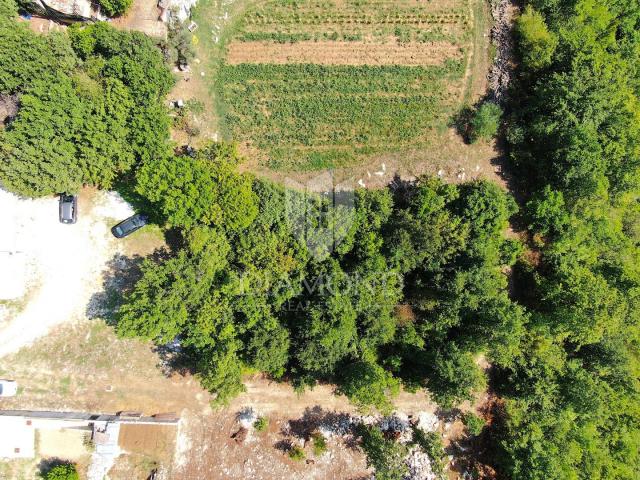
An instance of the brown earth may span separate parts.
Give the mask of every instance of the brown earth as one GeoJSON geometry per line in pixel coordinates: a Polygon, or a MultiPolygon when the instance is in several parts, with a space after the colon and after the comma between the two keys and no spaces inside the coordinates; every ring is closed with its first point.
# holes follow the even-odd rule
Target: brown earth
{"type": "Polygon", "coordinates": [[[327,441],[328,451],[323,455],[316,458],[310,445],[304,446],[304,440],[289,434],[288,421],[297,418],[287,411],[286,406],[296,402],[289,398],[280,408],[281,414],[269,417],[269,426],[267,431],[258,433],[251,428],[243,442],[238,442],[231,437],[241,428],[229,409],[215,413],[205,419],[186,419],[190,436],[188,447],[188,454],[183,460],[183,467],[174,467],[175,479],[188,480],[256,479],[277,480],[339,479],[343,480],[364,478],[368,472],[365,459],[361,452],[339,440],[331,440],[327,441]],[[306,459],[299,461],[291,460],[286,453],[292,444],[305,448],[306,459]]]}
{"type": "Polygon", "coordinates": [[[159,38],[166,38],[167,32],[167,28],[165,24],[159,20],[160,10],[157,5],[157,0],[134,0],[133,5],[124,16],[118,17],[111,20],[111,25],[122,30],[134,30],[142,32],[152,37],[159,38]]]}
{"type": "Polygon", "coordinates": [[[447,42],[441,42],[394,44],[373,44],[361,42],[303,41],[301,42],[280,44],[271,42],[233,42],[229,44],[227,60],[228,64],[253,63],[287,64],[356,65],[404,65],[409,66],[440,65],[447,59],[462,59],[462,52],[460,47],[447,42]]]}
{"type": "Polygon", "coordinates": [[[158,425],[149,425],[123,424],[120,428],[118,443],[120,447],[128,453],[152,454],[159,457],[171,458],[175,446],[176,430],[176,426],[158,425]]]}

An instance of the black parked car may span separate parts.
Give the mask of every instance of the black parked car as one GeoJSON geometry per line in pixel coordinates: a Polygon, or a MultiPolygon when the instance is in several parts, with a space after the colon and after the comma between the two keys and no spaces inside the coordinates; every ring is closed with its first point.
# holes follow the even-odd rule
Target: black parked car
{"type": "Polygon", "coordinates": [[[115,237],[120,238],[125,237],[134,232],[148,223],[148,216],[141,214],[136,214],[124,220],[112,228],[111,231],[115,237]]]}
{"type": "Polygon", "coordinates": [[[60,194],[59,199],[59,222],[66,224],[72,224],[76,223],[77,219],[77,208],[78,198],[76,195],[60,194]]]}

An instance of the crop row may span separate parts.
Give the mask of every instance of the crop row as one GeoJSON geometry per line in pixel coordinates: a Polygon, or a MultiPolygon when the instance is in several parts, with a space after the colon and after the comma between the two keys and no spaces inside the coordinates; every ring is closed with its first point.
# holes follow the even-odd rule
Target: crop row
{"type": "Polygon", "coordinates": [[[225,104],[224,120],[231,135],[238,140],[247,141],[266,152],[272,166],[297,164],[306,165],[325,165],[328,155],[334,164],[346,162],[382,145],[391,150],[398,146],[418,141],[428,131],[446,122],[456,103],[456,98],[446,86],[452,82],[453,74],[445,68],[397,67],[332,67],[313,65],[238,65],[223,67],[220,74],[219,93],[225,104]]]}
{"type": "Polygon", "coordinates": [[[310,15],[301,15],[297,14],[285,15],[265,15],[256,14],[248,16],[243,20],[245,24],[252,25],[278,25],[288,23],[315,25],[322,24],[362,24],[367,25],[372,24],[435,24],[468,23],[468,17],[463,14],[435,14],[413,15],[388,15],[384,16],[368,15],[341,15],[337,14],[329,15],[322,15],[318,14],[310,15]]]}
{"type": "Polygon", "coordinates": [[[439,28],[414,30],[406,26],[395,26],[386,31],[378,30],[371,32],[358,31],[342,32],[337,29],[332,31],[310,32],[298,32],[284,31],[280,29],[277,31],[244,31],[237,34],[236,39],[243,42],[267,41],[279,43],[293,43],[303,41],[332,41],[351,42],[362,41],[368,36],[383,36],[387,37],[391,35],[395,36],[399,42],[407,43],[413,41],[423,43],[437,41],[445,41],[454,44],[460,42],[464,35],[457,35],[446,33],[439,28]]]}

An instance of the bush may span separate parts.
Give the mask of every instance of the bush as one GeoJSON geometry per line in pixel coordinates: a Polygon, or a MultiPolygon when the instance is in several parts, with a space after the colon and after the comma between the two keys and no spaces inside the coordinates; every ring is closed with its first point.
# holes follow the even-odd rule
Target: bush
{"type": "Polygon", "coordinates": [[[463,416],[463,421],[470,435],[474,436],[478,436],[482,431],[485,425],[485,421],[480,417],[472,412],[468,412],[463,416]]]}
{"type": "Polygon", "coordinates": [[[299,461],[303,460],[305,458],[305,454],[303,449],[301,447],[297,446],[292,446],[288,454],[290,458],[294,460],[299,461]]]}
{"type": "Polygon", "coordinates": [[[46,480],[79,480],[79,476],[76,469],[75,465],[69,464],[62,464],[55,466],[46,472],[42,477],[46,480]]]}
{"type": "Polygon", "coordinates": [[[318,457],[322,455],[327,451],[327,447],[326,440],[321,434],[317,433],[312,435],[314,456],[318,457]]]}
{"type": "Polygon", "coordinates": [[[473,144],[480,139],[489,139],[497,134],[502,114],[502,109],[496,104],[492,102],[485,102],[477,110],[471,121],[470,130],[470,140],[473,144]]]}
{"type": "Polygon", "coordinates": [[[361,438],[361,447],[367,457],[367,466],[375,468],[375,475],[377,480],[403,480],[408,473],[408,468],[404,460],[408,450],[406,446],[390,439],[386,439],[383,433],[378,427],[361,425],[358,428],[358,433],[361,438]]]}
{"type": "Polygon", "coordinates": [[[133,3],[133,0],[97,0],[103,11],[107,16],[111,17],[123,15],[130,7],[133,3]]]}
{"type": "Polygon", "coordinates": [[[191,63],[195,55],[195,51],[192,39],[192,34],[188,29],[186,24],[173,19],[169,25],[168,34],[168,39],[163,48],[165,53],[165,57],[169,63],[177,65],[185,65],[191,63]]]}
{"type": "Polygon", "coordinates": [[[535,70],[546,67],[551,64],[552,58],[558,43],[557,37],[552,33],[548,29],[543,16],[529,5],[524,12],[518,19],[516,23],[516,32],[520,40],[519,44],[522,60],[525,66],[530,69],[535,70]]]}
{"type": "Polygon", "coordinates": [[[260,432],[264,431],[268,428],[269,422],[267,418],[265,417],[258,417],[256,421],[255,421],[253,425],[256,431],[260,432]]]}
{"type": "Polygon", "coordinates": [[[361,409],[367,410],[372,406],[376,408],[385,414],[390,413],[392,409],[391,399],[399,393],[400,384],[399,380],[394,378],[391,374],[377,364],[370,362],[357,362],[346,367],[343,372],[342,384],[339,389],[340,393],[345,395],[361,409]]]}
{"type": "Polygon", "coordinates": [[[413,431],[413,443],[419,447],[430,459],[432,471],[440,478],[443,478],[444,472],[444,464],[443,459],[445,455],[443,442],[440,436],[437,432],[426,432],[414,426],[413,431]]]}

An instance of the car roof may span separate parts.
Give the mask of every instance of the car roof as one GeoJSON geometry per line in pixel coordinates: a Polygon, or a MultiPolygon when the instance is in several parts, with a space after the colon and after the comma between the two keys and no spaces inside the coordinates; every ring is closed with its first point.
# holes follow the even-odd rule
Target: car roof
{"type": "Polygon", "coordinates": [[[65,219],[72,219],[73,217],[73,204],[69,202],[65,202],[64,204],[63,202],[61,207],[62,213],[62,217],[65,219]]]}

